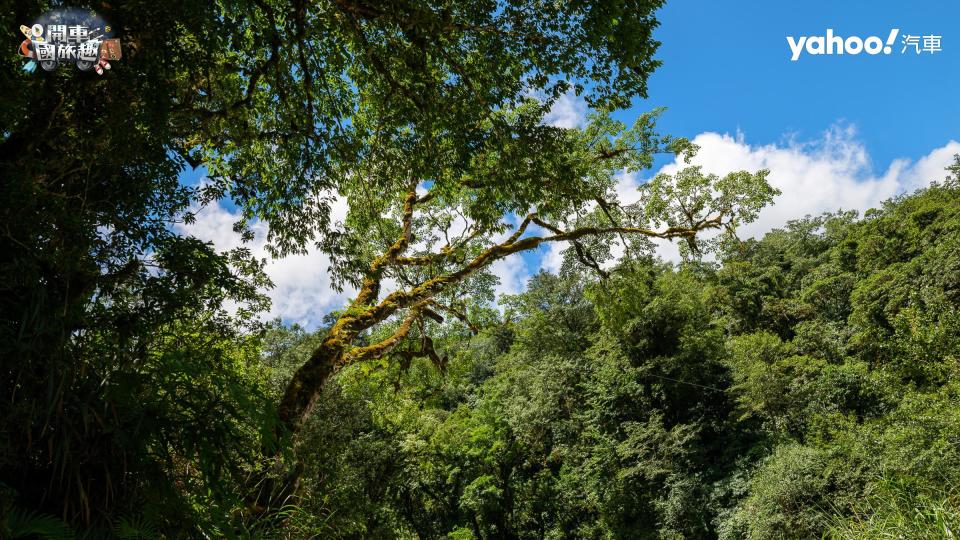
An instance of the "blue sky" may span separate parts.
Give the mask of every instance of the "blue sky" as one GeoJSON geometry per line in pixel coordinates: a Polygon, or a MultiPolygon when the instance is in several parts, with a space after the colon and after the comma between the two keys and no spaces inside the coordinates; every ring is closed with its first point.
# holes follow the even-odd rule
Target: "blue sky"
{"type": "MultiPolygon", "coordinates": [[[[868,1],[796,2],[673,0],[658,14],[662,24],[655,35],[663,43],[657,55],[664,65],[649,80],[649,96],[618,116],[628,123],[641,113],[660,106],[668,107],[659,124],[661,132],[690,138],[701,147],[694,163],[718,175],[735,170],[770,169],[769,181],[784,193],[751,224],[740,229],[740,236],[759,236],[791,219],[840,209],[864,211],[895,195],[924,186],[945,176],[943,169],[960,150],[960,0],[917,2],[868,1]],[[786,36],[823,36],[829,27],[839,36],[878,36],[885,40],[893,27],[901,30],[890,55],[802,55],[793,62],[786,36]],[[901,37],[905,35],[941,35],[941,53],[901,54],[901,37]]],[[[327,312],[341,307],[352,295],[331,290],[325,255],[316,252],[268,262],[267,270],[274,282],[272,316],[314,328],[327,312]]],[[[498,293],[521,292],[530,276],[540,270],[557,271],[564,245],[557,245],[497,262],[491,269],[501,280],[498,293]]],[[[235,208],[227,204],[205,208],[189,231],[226,249],[240,242],[232,230],[235,208]]],[[[621,177],[617,190],[622,202],[634,202],[638,185],[657,172],[675,172],[681,165],[664,157],[652,170],[621,177]]],[[[587,110],[581,99],[566,95],[555,107],[547,123],[569,127],[583,124],[587,110]]],[[[677,260],[677,247],[663,243],[657,251],[666,260],[677,260]]],[[[262,223],[256,226],[260,233],[250,249],[265,257],[262,223]]],[[[185,172],[184,182],[197,182],[204,171],[185,172]]]]}
{"type": "Polygon", "coordinates": [[[949,140],[960,138],[960,0],[923,1],[851,0],[789,2],[745,1],[669,0],[659,15],[662,24],[654,36],[662,43],[658,56],[664,63],[649,81],[649,99],[639,102],[633,113],[660,105],[670,108],[660,124],[668,133],[691,137],[704,131],[727,132],[742,131],[749,142],[756,144],[772,143],[791,133],[802,139],[814,138],[838,121],[854,124],[876,167],[885,168],[894,158],[919,157],[949,140]],[[942,53],[902,54],[899,42],[891,55],[841,55],[804,56],[792,63],[786,36],[821,35],[830,27],[837,35],[886,36],[893,27],[914,35],[942,35],[942,53]]]}

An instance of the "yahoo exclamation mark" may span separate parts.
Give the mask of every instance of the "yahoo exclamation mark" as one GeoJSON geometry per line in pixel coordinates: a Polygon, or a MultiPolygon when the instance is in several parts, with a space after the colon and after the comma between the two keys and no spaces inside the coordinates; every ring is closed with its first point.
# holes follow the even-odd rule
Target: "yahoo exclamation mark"
{"type": "Polygon", "coordinates": [[[892,46],[895,44],[897,35],[898,35],[899,29],[892,29],[889,34],[889,36],[886,41],[886,45],[883,49],[884,54],[890,55],[892,51],[892,46]]]}

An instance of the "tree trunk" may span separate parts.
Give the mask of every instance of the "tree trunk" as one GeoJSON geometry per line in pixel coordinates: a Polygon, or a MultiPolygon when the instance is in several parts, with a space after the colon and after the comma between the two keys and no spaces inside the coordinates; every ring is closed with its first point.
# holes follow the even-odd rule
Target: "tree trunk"
{"type": "Polygon", "coordinates": [[[278,406],[278,415],[282,425],[276,429],[274,444],[264,447],[263,454],[272,460],[272,466],[252,479],[248,510],[251,514],[260,517],[271,516],[294,498],[299,490],[303,467],[299,459],[286,452],[293,444],[323,387],[328,381],[343,358],[346,343],[336,324],[305,364],[298,369],[289,383],[278,406]],[[288,448],[285,441],[291,442],[288,448]]]}
{"type": "MultiPolygon", "coordinates": [[[[302,463],[293,455],[293,464],[285,463],[285,442],[289,441],[291,449],[295,449],[296,439],[323,388],[335,372],[345,362],[345,354],[355,338],[363,331],[382,321],[393,312],[396,308],[372,317],[369,311],[364,316],[342,315],[329,330],[320,345],[313,352],[309,360],[298,369],[290,381],[278,405],[278,416],[281,423],[275,434],[275,448],[265,448],[264,454],[273,458],[273,469],[255,479],[256,495],[251,502],[251,510],[260,515],[270,514],[289,502],[297,493],[303,471],[302,463]]],[[[376,274],[376,278],[367,278],[351,307],[366,306],[377,297],[379,290],[379,276],[375,267],[370,273],[376,274]]],[[[403,237],[392,249],[401,249],[407,239],[403,237]]],[[[412,211],[412,201],[417,197],[413,191],[407,202],[412,211]]],[[[387,339],[381,345],[388,350],[391,340],[387,339]]],[[[411,321],[407,319],[407,330],[411,321]]]]}
{"type": "Polygon", "coordinates": [[[313,353],[308,361],[298,369],[289,383],[278,407],[279,418],[290,435],[295,437],[302,427],[304,421],[309,414],[320,392],[342,359],[344,352],[344,343],[331,332],[313,353]]]}

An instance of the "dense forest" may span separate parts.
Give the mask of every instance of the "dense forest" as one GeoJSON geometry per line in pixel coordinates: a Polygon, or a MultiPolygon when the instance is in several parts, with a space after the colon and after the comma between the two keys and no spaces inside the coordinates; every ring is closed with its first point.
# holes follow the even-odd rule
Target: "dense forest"
{"type": "MultiPolygon", "coordinates": [[[[307,428],[309,494],[297,510],[325,536],[456,538],[951,538],[960,525],[957,489],[960,484],[960,413],[956,365],[960,342],[960,165],[949,183],[889,202],[861,219],[846,212],[801,220],[724,252],[721,264],[693,263],[674,268],[650,258],[621,263],[602,281],[569,266],[559,275],[540,273],[477,333],[464,325],[445,327],[436,341],[448,355],[440,370],[427,359],[357,365],[341,372],[307,428]]],[[[264,339],[266,374],[283,381],[322,335],[276,326],[264,339]]]]}
{"type": "MultiPolygon", "coordinates": [[[[699,148],[656,128],[660,110],[622,121],[656,67],[658,0],[560,2],[416,0],[254,0],[131,2],[87,5],[115,25],[125,57],[103,76],[67,69],[31,73],[14,53],[0,59],[0,538],[725,538],[955,538],[960,521],[960,158],[926,188],[899,196],[863,214],[842,210],[787,223],[757,239],[736,234],[779,196],[766,170],[712,174],[691,163],[699,148]],[[352,298],[309,330],[282,320],[265,321],[270,283],[263,261],[245,246],[225,251],[188,233],[199,212],[213,204],[230,204],[242,216],[233,229],[245,240],[265,233],[274,258],[319,249],[335,287],[352,298]],[[497,296],[491,264],[552,245],[565,245],[561,270],[535,274],[521,294],[497,296]],[[662,154],[689,166],[645,180],[634,204],[618,200],[617,179],[625,173],[647,174],[662,154]],[[560,98],[582,97],[591,113],[581,127],[555,127],[544,120],[560,98]],[[683,262],[657,259],[654,240],[678,243],[683,262]]],[[[57,6],[30,0],[0,11],[0,27],[14,28],[57,6]]]]}

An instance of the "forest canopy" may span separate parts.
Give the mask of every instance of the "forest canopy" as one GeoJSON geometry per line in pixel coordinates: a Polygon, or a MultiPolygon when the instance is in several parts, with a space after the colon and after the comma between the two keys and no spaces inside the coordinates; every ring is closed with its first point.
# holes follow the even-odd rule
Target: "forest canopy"
{"type": "MultiPolygon", "coordinates": [[[[842,212],[791,222],[757,240],[736,236],[777,194],[765,169],[714,175],[690,163],[698,147],[657,129],[658,109],[621,122],[656,67],[656,0],[610,2],[267,0],[206,1],[91,3],[124,39],[124,61],[101,78],[66,70],[31,74],[16,55],[3,56],[0,99],[2,296],[0,390],[0,535],[13,537],[462,538],[788,538],[952,535],[959,528],[955,365],[959,345],[960,157],[946,180],[860,215],[842,212]],[[183,232],[205,206],[224,203],[239,209],[235,232],[250,240],[255,222],[265,225],[272,257],[317,250],[327,256],[334,286],[356,293],[317,330],[263,320],[270,280],[248,246],[225,251],[183,232]],[[566,247],[561,271],[536,275],[521,294],[496,298],[492,263],[559,242],[566,247]],[[643,182],[635,204],[618,198],[617,175],[646,172],[663,153],[686,165],[643,182]],[[592,112],[581,127],[561,128],[544,122],[558,98],[582,97],[592,112]],[[679,242],[684,261],[673,266],[654,257],[653,239],[679,242]],[[200,184],[183,182],[184,172],[201,170],[200,184]]],[[[0,17],[12,29],[52,6],[23,1],[0,17]]]]}

